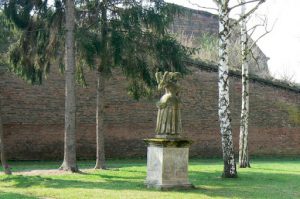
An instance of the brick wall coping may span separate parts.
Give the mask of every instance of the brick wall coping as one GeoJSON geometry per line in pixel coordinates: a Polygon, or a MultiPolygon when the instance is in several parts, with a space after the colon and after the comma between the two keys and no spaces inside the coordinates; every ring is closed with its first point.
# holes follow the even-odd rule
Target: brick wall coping
{"type": "MultiPolygon", "coordinates": [[[[300,94],[300,87],[296,85],[290,85],[287,83],[283,82],[279,80],[269,79],[262,78],[258,76],[253,74],[249,74],[249,78],[252,82],[256,82],[270,86],[277,88],[283,89],[295,92],[300,94]]],[[[195,60],[186,60],[187,65],[193,66],[207,71],[218,72],[218,67],[216,64],[204,62],[205,61],[195,60]]],[[[234,70],[229,70],[229,74],[230,76],[234,76],[240,78],[242,77],[241,72],[242,71],[234,70]]],[[[6,72],[8,72],[8,70],[6,66],[0,66],[0,75],[6,72]]]]}
{"type": "Polygon", "coordinates": [[[182,8],[181,13],[186,14],[190,14],[190,15],[194,13],[197,14],[201,14],[203,16],[215,18],[217,21],[219,17],[217,14],[214,14],[207,11],[194,9],[183,6],[179,6],[182,8]]]}
{"type": "MultiPolygon", "coordinates": [[[[270,86],[277,88],[283,89],[295,92],[300,94],[300,87],[295,85],[290,85],[287,83],[277,80],[268,79],[262,78],[258,76],[253,74],[249,74],[249,78],[252,82],[256,82],[270,86]]],[[[214,72],[218,72],[218,65],[212,63],[208,63],[203,61],[197,60],[198,61],[192,60],[186,60],[187,65],[193,66],[204,70],[214,72]]],[[[229,75],[232,76],[240,78],[242,77],[241,72],[242,71],[234,70],[229,70],[229,75]]]]}

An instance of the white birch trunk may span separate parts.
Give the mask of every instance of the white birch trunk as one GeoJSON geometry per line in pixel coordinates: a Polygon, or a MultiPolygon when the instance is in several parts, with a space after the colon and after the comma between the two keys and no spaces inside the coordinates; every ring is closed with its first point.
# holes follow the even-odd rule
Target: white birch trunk
{"type": "MultiPolygon", "coordinates": [[[[242,168],[250,167],[249,159],[248,154],[248,129],[249,107],[249,73],[248,56],[247,37],[246,21],[244,18],[241,22],[241,38],[242,60],[242,102],[241,113],[240,130],[239,151],[239,167],[242,168]]],[[[241,16],[245,15],[245,5],[242,5],[241,10],[241,16]]],[[[242,3],[244,3],[244,0],[242,0],[242,3]]]]}
{"type": "MultiPolygon", "coordinates": [[[[0,106],[0,145],[1,161],[4,173],[8,175],[12,174],[12,173],[7,162],[5,150],[4,135],[2,119],[1,114],[2,116],[1,108],[0,106]]],[[[0,105],[1,107],[1,102],[0,105]]]]}
{"type": "Polygon", "coordinates": [[[65,127],[64,150],[64,160],[61,169],[68,171],[77,172],[78,170],[76,159],[76,127],[75,129],[76,121],[76,113],[75,90],[75,61],[74,38],[75,16],[75,8],[74,1],[70,0],[66,0],[66,27],[65,50],[65,127]]]}
{"type": "Polygon", "coordinates": [[[106,169],[105,160],[104,138],[104,105],[105,85],[105,79],[104,75],[100,72],[98,71],[97,91],[97,98],[96,117],[96,141],[97,145],[96,158],[96,162],[95,169],[106,169]]]}
{"type": "Polygon", "coordinates": [[[222,145],[224,166],[223,177],[230,178],[237,177],[236,163],[234,157],[233,143],[230,112],[229,107],[229,96],[228,61],[228,47],[230,30],[229,23],[229,16],[228,1],[222,0],[222,4],[219,4],[219,61],[218,65],[219,75],[219,80],[218,84],[219,90],[219,113],[220,127],[222,139],[222,145]]]}

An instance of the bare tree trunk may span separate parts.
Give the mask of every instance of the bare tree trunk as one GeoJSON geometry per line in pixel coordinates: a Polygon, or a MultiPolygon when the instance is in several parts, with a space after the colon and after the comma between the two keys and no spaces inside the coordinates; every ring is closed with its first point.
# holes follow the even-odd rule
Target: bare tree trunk
{"type": "MultiPolygon", "coordinates": [[[[8,164],[7,163],[5,149],[3,128],[2,117],[1,118],[2,113],[1,111],[1,107],[0,108],[0,143],[1,161],[3,168],[5,174],[10,175],[13,173],[11,171],[8,164]]],[[[1,105],[1,104],[0,102],[0,107],[1,105]]]]}
{"type": "Polygon", "coordinates": [[[228,0],[222,0],[223,4],[219,4],[219,61],[218,65],[219,75],[219,80],[218,84],[219,90],[219,113],[220,127],[222,139],[222,145],[224,166],[224,170],[222,176],[226,178],[230,178],[237,177],[236,163],[235,163],[233,145],[231,121],[229,106],[229,96],[228,61],[228,47],[230,30],[229,23],[229,17],[228,0]]]}
{"type": "Polygon", "coordinates": [[[97,91],[97,99],[96,118],[96,139],[97,145],[96,158],[96,162],[95,169],[105,169],[106,167],[105,162],[105,158],[104,139],[104,121],[103,123],[104,117],[104,105],[105,85],[105,78],[102,73],[103,72],[98,72],[97,91]]]}
{"type": "MultiPolygon", "coordinates": [[[[248,56],[248,52],[247,42],[248,44],[247,36],[246,21],[244,18],[241,22],[241,37],[242,59],[242,104],[241,113],[240,130],[239,151],[239,167],[242,168],[250,167],[250,165],[248,153],[248,129],[249,107],[249,73],[248,56]]],[[[245,16],[245,5],[241,5],[241,16],[245,16]]],[[[243,3],[244,1],[245,0],[240,1],[243,3]]]]}
{"type": "Polygon", "coordinates": [[[101,39],[103,47],[100,56],[101,57],[100,62],[97,73],[98,77],[97,88],[97,98],[96,121],[96,143],[97,141],[96,162],[95,169],[106,169],[105,160],[105,156],[104,133],[104,108],[105,82],[104,67],[107,67],[108,61],[107,57],[108,51],[108,40],[107,33],[108,29],[107,18],[107,0],[103,0],[102,3],[100,10],[101,8],[101,39]]]}
{"type": "Polygon", "coordinates": [[[65,55],[65,68],[66,66],[65,75],[65,128],[64,151],[64,160],[61,166],[62,170],[77,172],[78,170],[76,159],[76,133],[75,129],[76,121],[76,113],[75,90],[75,69],[74,38],[75,16],[75,8],[74,1],[70,0],[66,0],[66,32],[65,55]]]}

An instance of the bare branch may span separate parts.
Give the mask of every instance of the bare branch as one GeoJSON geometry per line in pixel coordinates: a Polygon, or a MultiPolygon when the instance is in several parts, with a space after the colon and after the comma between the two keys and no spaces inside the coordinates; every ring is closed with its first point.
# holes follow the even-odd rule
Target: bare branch
{"type": "MultiPolygon", "coordinates": [[[[263,14],[263,18],[258,16],[258,15],[255,16],[261,20],[261,23],[255,25],[247,30],[247,33],[251,38],[257,28],[260,27],[267,27],[268,21],[267,17],[264,15],[263,14]]],[[[248,22],[247,20],[246,25],[248,22]]],[[[247,18],[250,19],[250,17],[247,18]]]]}
{"type": "Polygon", "coordinates": [[[296,84],[295,82],[295,78],[294,80],[295,76],[295,73],[291,74],[289,74],[287,68],[285,68],[285,69],[282,74],[281,74],[279,78],[282,79],[279,81],[282,81],[290,85],[294,85],[296,84]]]}
{"type": "Polygon", "coordinates": [[[265,33],[261,35],[250,45],[249,49],[252,49],[254,45],[256,45],[258,41],[266,35],[270,33],[270,31],[271,33],[273,29],[277,21],[277,20],[274,22],[271,28],[271,29],[268,30],[267,26],[268,24],[267,23],[267,19],[265,22],[265,33]]]}
{"type": "Polygon", "coordinates": [[[222,4],[221,0],[213,0],[217,5],[221,5],[222,4]]]}
{"type": "Polygon", "coordinates": [[[265,26],[262,24],[257,24],[247,30],[247,33],[251,38],[253,34],[258,27],[265,26]]]}
{"type": "MultiPolygon", "coordinates": [[[[245,19],[249,16],[255,11],[256,11],[261,4],[265,2],[265,0],[259,0],[259,2],[257,3],[255,7],[254,7],[249,11],[239,18],[238,20],[234,21],[234,23],[230,25],[231,28],[239,23],[244,19],[245,19]]],[[[258,1],[258,0],[254,0],[257,1],[258,1]]]]}
{"type": "Polygon", "coordinates": [[[270,33],[272,31],[267,31],[259,37],[250,45],[249,49],[252,49],[255,44],[262,38],[266,35],[270,33]]]}
{"type": "Polygon", "coordinates": [[[247,33],[251,38],[254,33],[256,29],[256,28],[264,26],[266,26],[267,22],[267,20],[266,15],[263,21],[262,19],[262,23],[258,24],[255,25],[247,30],[247,33]],[[251,33],[248,32],[252,31],[251,32],[251,33]]]}
{"type": "Polygon", "coordinates": [[[188,0],[188,2],[192,5],[197,7],[201,9],[206,9],[218,11],[218,9],[216,8],[202,6],[196,3],[191,2],[191,0],[188,0]]]}
{"type": "MultiPolygon", "coordinates": [[[[231,10],[232,10],[238,7],[242,6],[246,4],[252,3],[260,1],[263,1],[261,0],[250,0],[252,1],[240,2],[239,0],[240,3],[228,9],[231,10]]],[[[266,0],[262,0],[264,1],[266,0]]]]}
{"type": "Polygon", "coordinates": [[[247,17],[245,20],[246,25],[249,21],[250,21],[251,17],[247,17]]]}
{"type": "MultiPolygon", "coordinates": [[[[229,0],[225,0],[224,5],[224,7],[229,8],[229,0]]],[[[228,9],[228,12],[230,12],[230,9],[228,9]]]]}

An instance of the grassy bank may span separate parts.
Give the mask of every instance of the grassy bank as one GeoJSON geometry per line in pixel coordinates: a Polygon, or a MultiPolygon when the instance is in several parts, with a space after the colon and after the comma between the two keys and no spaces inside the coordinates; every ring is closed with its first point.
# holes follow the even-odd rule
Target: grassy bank
{"type": "Polygon", "coordinates": [[[9,199],[13,199],[20,198],[24,199],[39,198],[45,198],[50,199],[54,198],[69,199],[101,198],[106,199],[114,198],[135,199],[146,198],[157,199],[206,198],[300,198],[300,159],[293,159],[289,158],[281,159],[256,159],[252,161],[252,169],[238,169],[239,178],[235,179],[223,179],[220,177],[222,170],[222,161],[217,159],[199,159],[190,161],[189,171],[190,181],[196,186],[196,190],[189,190],[159,191],[145,188],[144,181],[146,174],[146,160],[116,160],[108,161],[108,166],[112,169],[103,171],[96,171],[92,169],[94,162],[84,161],[79,164],[83,172],[79,174],[73,174],[58,172],[48,169],[57,169],[59,166],[59,162],[10,162],[13,169],[14,175],[10,176],[0,175],[0,198],[9,199]]]}

